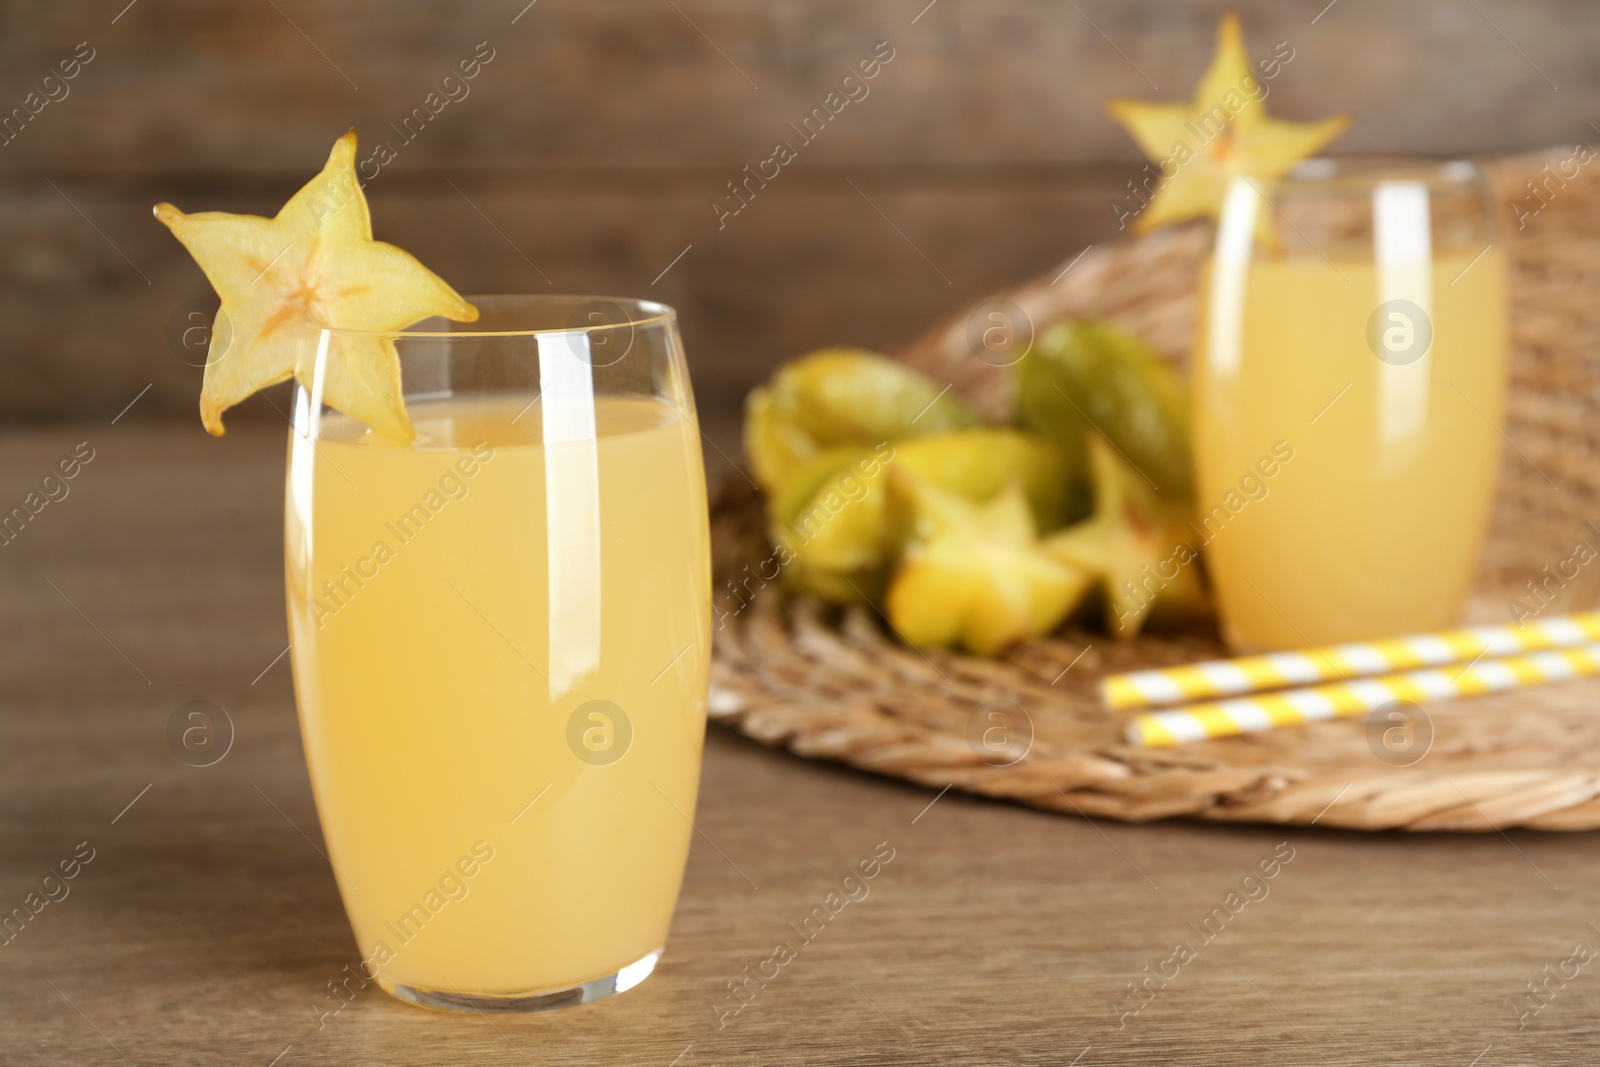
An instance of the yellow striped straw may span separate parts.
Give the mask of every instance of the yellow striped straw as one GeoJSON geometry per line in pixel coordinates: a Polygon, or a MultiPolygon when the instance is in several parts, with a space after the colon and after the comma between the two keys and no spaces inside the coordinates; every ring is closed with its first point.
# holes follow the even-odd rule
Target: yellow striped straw
{"type": "Polygon", "coordinates": [[[1520,626],[1486,626],[1315,649],[1259,655],[1107,676],[1102,683],[1102,697],[1107,707],[1114,710],[1196,701],[1208,698],[1261,691],[1467,661],[1484,655],[1498,656],[1600,642],[1600,612],[1587,612],[1533,621],[1520,626]]]}
{"type": "Polygon", "coordinates": [[[1194,741],[1368,713],[1396,700],[1417,703],[1519,688],[1600,673],[1600,642],[1577,647],[1533,652],[1503,659],[1491,659],[1447,669],[1432,668],[1191,705],[1172,710],[1142,713],[1126,725],[1128,743],[1149,748],[1170,747],[1194,741]]]}

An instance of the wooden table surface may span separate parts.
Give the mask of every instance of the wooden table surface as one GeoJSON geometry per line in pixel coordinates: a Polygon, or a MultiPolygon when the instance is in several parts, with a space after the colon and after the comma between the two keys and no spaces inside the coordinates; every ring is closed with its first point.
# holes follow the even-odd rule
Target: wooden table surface
{"type": "Polygon", "coordinates": [[[335,1015],[329,989],[358,958],[321,845],[299,743],[284,647],[280,543],[283,428],[243,422],[222,442],[191,426],[126,421],[15,432],[0,438],[0,513],[22,503],[51,467],[85,441],[95,458],[0,551],[0,916],[55,895],[0,945],[0,1064],[679,1064],[1437,1064],[1452,1067],[1595,1062],[1600,991],[1600,854],[1591,835],[1408,836],[1210,826],[1097,824],[916,788],[774,753],[714,729],[709,739],[696,838],[667,954],[655,975],[629,994],[561,1014],[514,1018],[452,1017],[404,1006],[369,985],[335,1015]],[[225,759],[201,769],[175,759],[165,735],[174,708],[197,698],[225,707],[236,733],[225,759]],[[810,942],[801,944],[792,927],[885,841],[894,860],[810,942]],[[770,957],[780,940],[800,949],[735,1015],[727,986],[770,957]],[[64,884],[43,879],[73,854],[93,856],[64,884]],[[1247,882],[1252,867],[1278,856],[1273,878],[1247,882]]]}

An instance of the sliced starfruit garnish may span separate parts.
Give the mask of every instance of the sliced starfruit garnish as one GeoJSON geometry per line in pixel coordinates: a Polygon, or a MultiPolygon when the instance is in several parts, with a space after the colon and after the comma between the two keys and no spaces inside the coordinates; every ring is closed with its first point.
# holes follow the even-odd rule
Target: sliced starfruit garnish
{"type": "Polygon", "coordinates": [[[913,512],[914,534],[888,590],[886,608],[893,627],[911,644],[924,648],[960,646],[977,655],[992,656],[1011,646],[1054,630],[1081,600],[1092,581],[1085,572],[1041,549],[1027,500],[1020,486],[1013,483],[983,505],[899,469],[892,475],[896,493],[904,493],[913,512]]]}
{"type": "Polygon", "coordinates": [[[1095,512],[1090,519],[1048,536],[1042,544],[1055,558],[1092,574],[1105,594],[1108,630],[1119,638],[1135,637],[1153,610],[1160,607],[1177,614],[1202,610],[1207,598],[1198,571],[1198,554],[1181,512],[1159,498],[1144,477],[1128,465],[1102,436],[1089,436],[1089,455],[1095,489],[1095,512]]]}
{"type": "MultiPolygon", "coordinates": [[[[1299,162],[1314,155],[1348,128],[1349,116],[1340,114],[1311,124],[1269,119],[1265,106],[1265,84],[1254,74],[1244,48],[1237,16],[1229,12],[1221,21],[1215,55],[1191,102],[1174,104],[1115,99],[1107,103],[1108,113],[1126,128],[1149,159],[1160,164],[1162,182],[1134,225],[1139,232],[1196,217],[1218,218],[1233,179],[1271,180],[1286,174],[1299,162]]],[[[1257,233],[1267,237],[1268,211],[1257,212],[1257,233]]]]}
{"type": "Polygon", "coordinates": [[[790,587],[835,602],[850,602],[882,593],[884,575],[907,532],[908,522],[892,510],[884,474],[891,466],[976,502],[987,500],[1012,483],[1020,487],[1040,529],[1056,528],[1064,519],[1070,482],[1069,468],[1060,450],[1046,441],[1015,430],[990,428],[910,438],[870,449],[850,446],[832,449],[798,462],[769,501],[770,536],[780,549],[790,587]]]}
{"type": "Polygon", "coordinates": [[[1104,322],[1088,320],[1059,323],[1047,329],[1017,366],[1018,422],[1027,429],[1055,442],[1073,458],[1077,470],[1085,469],[1083,454],[1088,433],[1104,434],[1167,500],[1188,500],[1192,494],[1192,473],[1190,417],[1186,386],[1170,363],[1134,335],[1104,322]]]}
{"type": "Polygon", "coordinates": [[[218,436],[224,432],[222,413],[258,390],[294,377],[307,386],[317,385],[323,403],[366,423],[377,433],[402,442],[416,437],[403,403],[399,356],[391,339],[337,334],[318,368],[319,326],[374,332],[397,331],[431,315],[472,322],[478,311],[407,252],[373,239],[369,209],[355,171],[356,136],[353,130],[338,139],[322,171],[294,195],[274,218],[214,212],[187,214],[164,202],[153,211],[194,257],[221,300],[218,328],[213,330],[199,405],[206,430],[218,436]]]}
{"type": "Polygon", "coordinates": [[[946,386],[896,361],[865,350],[840,347],[819,350],[783,366],[766,386],[753,390],[747,400],[744,445],[754,479],[766,492],[774,492],[803,462],[831,448],[848,445],[870,448],[902,438],[979,426],[983,423],[978,413],[946,386]]]}

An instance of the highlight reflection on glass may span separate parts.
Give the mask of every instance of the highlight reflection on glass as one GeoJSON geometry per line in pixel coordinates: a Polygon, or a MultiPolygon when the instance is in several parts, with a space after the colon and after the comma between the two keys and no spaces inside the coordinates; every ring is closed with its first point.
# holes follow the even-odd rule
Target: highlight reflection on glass
{"type": "Polygon", "coordinates": [[[367,973],[400,998],[436,1007],[539,1011],[619,992],[647,976],[665,940],[687,853],[697,791],[710,645],[708,521],[698,431],[672,310],[657,305],[610,300],[598,322],[576,298],[477,299],[484,316],[470,327],[440,322],[397,337],[416,443],[399,447],[315,402],[315,386],[297,391],[286,498],[286,562],[294,673],[306,753],[330,857],[367,973]]]}
{"type": "Polygon", "coordinates": [[[1198,478],[1197,521],[1229,644],[1245,650],[1288,648],[1439,629],[1455,622],[1477,565],[1498,471],[1506,376],[1506,263],[1491,233],[1486,186],[1470,165],[1377,164],[1355,167],[1313,161],[1273,186],[1238,180],[1231,189],[1202,281],[1193,374],[1198,478]]]}

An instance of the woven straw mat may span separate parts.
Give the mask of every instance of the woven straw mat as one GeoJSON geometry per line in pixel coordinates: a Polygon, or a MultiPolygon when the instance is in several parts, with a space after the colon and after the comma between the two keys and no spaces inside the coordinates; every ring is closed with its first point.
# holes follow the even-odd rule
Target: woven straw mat
{"type": "MultiPolygon", "coordinates": [[[[870,609],[838,612],[770,585],[746,601],[720,604],[710,699],[710,718],[768,745],[941,789],[948,787],[1054,811],[1135,821],[1180,817],[1218,821],[1292,823],[1372,830],[1482,831],[1515,826],[1572,831],[1600,826],[1600,679],[1584,680],[1424,706],[1434,732],[1431,747],[1412,766],[1392,766],[1375,755],[1361,716],[1152,751],[1123,742],[1120,717],[1100,707],[1096,687],[1104,674],[1225,655],[1212,629],[1149,635],[1121,644],[1098,632],[1067,629],[993,661],[942,652],[920,653],[893,640],[870,609]],[[968,738],[979,709],[996,700],[1025,712],[1034,737],[1025,758],[1003,767],[968,738]]],[[[1542,570],[1572,555],[1576,543],[1600,544],[1600,389],[1600,166],[1571,175],[1571,149],[1491,162],[1502,226],[1494,241],[1510,251],[1513,352],[1503,466],[1492,528],[1466,621],[1508,623],[1507,599],[1542,570]],[[1511,202],[1538,209],[1518,226],[1511,202]],[[1539,201],[1525,183],[1539,183],[1539,201]]],[[[1003,294],[1041,323],[1072,314],[1107,318],[1138,333],[1181,365],[1190,343],[1198,268],[1209,238],[1204,228],[1186,228],[1092,249],[1055,284],[1060,269],[1003,294]]],[[[957,388],[995,418],[1009,411],[1008,374],[970,357],[965,335],[966,312],[959,312],[901,350],[898,357],[957,388]]],[[[769,558],[761,500],[736,474],[716,488],[712,511],[716,587],[725,598],[745,567],[769,558]]],[[[1549,611],[1582,611],[1600,603],[1600,567],[1582,569],[1549,611]]]]}

